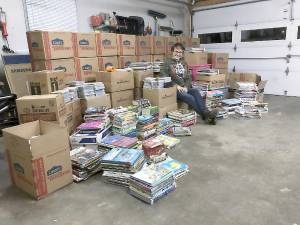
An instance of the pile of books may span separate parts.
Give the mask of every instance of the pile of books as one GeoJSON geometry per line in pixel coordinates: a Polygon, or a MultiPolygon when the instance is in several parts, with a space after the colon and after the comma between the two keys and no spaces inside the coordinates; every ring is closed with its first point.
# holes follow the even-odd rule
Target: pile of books
{"type": "Polygon", "coordinates": [[[185,175],[189,172],[189,166],[185,163],[183,163],[177,160],[173,159],[169,156],[168,156],[166,160],[160,163],[161,166],[168,169],[172,171],[172,172],[175,177],[175,179],[177,179],[185,175]]]}
{"type": "Polygon", "coordinates": [[[151,62],[134,62],[130,64],[129,67],[130,68],[134,70],[150,70],[152,69],[152,65],[151,62]]]}
{"type": "Polygon", "coordinates": [[[141,169],[144,164],[144,154],[142,150],[135,149],[119,148],[115,148],[105,154],[101,160],[101,166],[103,170],[103,176],[106,182],[123,186],[128,186],[128,180],[131,175],[137,172],[141,169]]]}
{"type": "Polygon", "coordinates": [[[164,145],[167,149],[169,149],[173,148],[180,143],[180,139],[166,135],[157,135],[159,136],[155,137],[155,139],[162,141],[164,145]]]}
{"type": "Polygon", "coordinates": [[[223,109],[229,114],[227,115],[231,115],[235,114],[235,111],[236,109],[241,107],[242,106],[242,102],[238,99],[233,98],[231,99],[226,99],[222,100],[222,109],[223,109]]]}
{"type": "Polygon", "coordinates": [[[104,147],[109,148],[111,149],[116,147],[125,148],[135,148],[138,144],[138,139],[135,137],[128,137],[120,135],[108,135],[108,136],[102,139],[101,142],[98,143],[100,147],[104,147]]]}
{"type": "Polygon", "coordinates": [[[258,88],[256,83],[252,82],[236,82],[237,86],[235,92],[234,97],[238,99],[243,103],[250,103],[256,101],[257,94],[258,92],[258,88]]]}
{"type": "Polygon", "coordinates": [[[174,111],[172,111],[167,113],[168,118],[172,119],[174,123],[176,126],[180,126],[184,127],[191,126],[195,124],[196,124],[197,120],[197,116],[196,112],[188,110],[182,109],[174,111]]]}
{"type": "Polygon", "coordinates": [[[144,168],[140,171],[130,176],[129,185],[129,194],[147,203],[152,205],[158,200],[165,196],[176,189],[176,185],[175,178],[172,171],[162,166],[155,164],[153,164],[144,168]]]}
{"type": "Polygon", "coordinates": [[[112,126],[113,124],[113,132],[114,134],[127,135],[133,132],[136,132],[137,118],[137,114],[134,112],[129,111],[125,112],[119,113],[114,116],[112,126]]]}
{"type": "Polygon", "coordinates": [[[110,119],[108,114],[107,113],[108,108],[104,106],[105,107],[93,107],[87,108],[85,112],[84,119],[85,122],[92,121],[104,121],[106,123],[110,123],[110,119]]]}
{"type": "Polygon", "coordinates": [[[141,140],[145,140],[156,135],[156,131],[158,123],[158,117],[156,117],[149,115],[142,115],[138,117],[138,120],[136,128],[137,128],[137,135],[140,141],[141,140]]]}
{"type": "Polygon", "coordinates": [[[93,83],[84,83],[83,85],[79,86],[78,87],[78,96],[81,98],[85,98],[93,96],[100,96],[105,94],[105,87],[103,83],[101,82],[97,82],[93,83]]]}
{"type": "Polygon", "coordinates": [[[243,105],[243,106],[236,109],[235,110],[235,118],[250,119],[259,119],[261,118],[261,114],[260,112],[255,106],[251,105],[243,105]]]}
{"type": "Polygon", "coordinates": [[[101,170],[100,160],[102,155],[101,154],[98,150],[93,149],[84,147],[79,147],[70,151],[72,166],[73,179],[75,182],[79,182],[87,179],[101,170]]]}
{"type": "Polygon", "coordinates": [[[168,134],[172,132],[172,128],[174,127],[173,119],[172,121],[170,118],[163,118],[159,120],[159,125],[158,123],[157,131],[156,131],[158,135],[163,134],[168,134]]]}
{"type": "Polygon", "coordinates": [[[213,91],[208,91],[206,97],[206,108],[207,106],[208,110],[211,110],[219,108],[222,106],[222,102],[224,94],[223,91],[217,90],[211,90],[213,91]]]}
{"type": "Polygon", "coordinates": [[[157,163],[162,161],[166,159],[167,157],[167,155],[165,151],[165,147],[163,141],[160,140],[156,138],[151,138],[145,141],[144,141],[142,146],[145,156],[147,159],[149,163],[157,163]]]}
{"type": "Polygon", "coordinates": [[[54,91],[56,92],[51,92],[51,94],[59,94],[63,96],[65,104],[66,103],[68,103],[72,101],[72,97],[68,89],[67,88],[63,88],[65,89],[54,91]]]}
{"type": "Polygon", "coordinates": [[[191,129],[192,128],[188,127],[175,126],[172,128],[172,132],[174,136],[191,136],[192,134],[191,129]]]}
{"type": "Polygon", "coordinates": [[[172,86],[172,84],[171,77],[164,77],[158,78],[148,77],[144,79],[144,84],[143,88],[150,89],[167,88],[172,86]]]}
{"type": "Polygon", "coordinates": [[[164,65],[164,62],[153,62],[153,72],[158,73],[159,73],[161,69],[164,65]]]}

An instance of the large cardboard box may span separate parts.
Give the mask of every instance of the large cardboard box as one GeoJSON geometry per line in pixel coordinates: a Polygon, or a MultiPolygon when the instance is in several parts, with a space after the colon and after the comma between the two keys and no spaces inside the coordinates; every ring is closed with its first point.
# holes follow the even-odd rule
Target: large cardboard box
{"type": "Polygon", "coordinates": [[[121,69],[129,67],[131,63],[136,62],[136,56],[118,56],[118,62],[119,68],[123,68],[121,69]]]}
{"type": "Polygon", "coordinates": [[[172,55],[172,51],[171,50],[172,46],[174,46],[177,42],[177,37],[174,37],[170,36],[165,38],[165,44],[166,42],[165,47],[166,47],[165,54],[168,55],[172,55]]]}
{"type": "Polygon", "coordinates": [[[4,70],[5,74],[11,93],[16,94],[18,98],[19,97],[25,96],[30,94],[27,85],[28,80],[28,76],[30,75],[32,70],[31,67],[30,59],[29,55],[2,55],[2,58],[4,66],[4,70]]]}
{"type": "Polygon", "coordinates": [[[200,48],[200,38],[192,38],[191,41],[192,41],[191,46],[192,47],[196,48],[200,48]]]}
{"type": "Polygon", "coordinates": [[[119,68],[119,64],[117,56],[107,56],[105,57],[98,57],[99,69],[101,71],[105,71],[107,67],[111,66],[115,68],[119,68]]]}
{"type": "Polygon", "coordinates": [[[136,56],[136,61],[139,62],[151,62],[151,55],[144,55],[140,56],[136,56]]]}
{"type": "Polygon", "coordinates": [[[207,64],[208,60],[208,54],[204,52],[185,52],[184,55],[185,61],[186,61],[188,65],[196,65],[207,64]]]}
{"type": "Polygon", "coordinates": [[[117,43],[117,37],[115,33],[97,33],[96,36],[96,42],[97,52],[97,56],[113,56],[117,55],[118,50],[117,43]]]}
{"type": "Polygon", "coordinates": [[[168,88],[152,89],[143,89],[143,96],[145,99],[149,99],[152,105],[160,107],[164,107],[177,103],[176,98],[177,100],[177,90],[176,86],[168,88]]]}
{"type": "Polygon", "coordinates": [[[229,83],[229,73],[228,68],[224,69],[218,69],[220,75],[221,74],[225,74],[225,82],[227,86],[229,83]]]}
{"type": "Polygon", "coordinates": [[[228,62],[229,54],[227,53],[208,53],[208,64],[211,64],[213,68],[221,69],[225,69],[228,68],[228,62]]]}
{"type": "Polygon", "coordinates": [[[166,55],[152,55],[151,58],[151,62],[164,62],[166,57],[164,56],[166,55]]]}
{"type": "Polygon", "coordinates": [[[134,84],[133,71],[129,69],[119,69],[114,72],[107,72],[101,71],[97,73],[96,74],[96,81],[99,81],[104,83],[106,92],[114,92],[119,91],[132,89],[134,88],[134,84]]]}
{"type": "Polygon", "coordinates": [[[69,136],[66,129],[52,123],[41,121],[32,122],[9,128],[3,130],[4,140],[9,168],[12,184],[27,193],[35,199],[40,199],[45,197],[49,194],[71,183],[72,183],[72,171],[70,155],[69,136]]]}
{"type": "Polygon", "coordinates": [[[24,96],[16,100],[16,104],[18,113],[19,121],[20,123],[24,123],[33,121],[38,120],[51,121],[59,123],[61,125],[65,125],[66,109],[63,96],[60,94],[51,94],[47,95],[36,95],[24,96]]]}
{"type": "Polygon", "coordinates": [[[118,51],[118,55],[123,56],[129,55],[133,55],[133,57],[136,53],[136,37],[137,36],[133,35],[117,34],[117,41],[118,51]]]}
{"type": "Polygon", "coordinates": [[[133,94],[133,90],[125,90],[127,91],[122,91],[110,93],[112,107],[116,107],[123,106],[123,107],[127,106],[132,105],[132,101],[134,100],[133,94]]]}
{"type": "Polygon", "coordinates": [[[166,54],[165,53],[165,37],[153,36],[151,37],[152,41],[152,49],[151,54],[156,55],[166,54]]]}
{"type": "Polygon", "coordinates": [[[73,43],[74,56],[77,57],[95,57],[97,56],[96,51],[96,40],[95,33],[72,33],[73,43]]]}
{"type": "Polygon", "coordinates": [[[76,131],[76,128],[82,123],[82,119],[81,104],[80,99],[76,99],[76,100],[70,102],[66,104],[66,126],[68,130],[69,134],[71,134],[76,131]]]}
{"type": "Polygon", "coordinates": [[[63,70],[64,72],[65,78],[65,82],[66,84],[72,81],[76,80],[75,64],[74,59],[75,58],[69,58],[71,59],[66,59],[46,60],[38,60],[32,61],[32,69],[33,71],[50,70],[63,70]]]}
{"type": "Polygon", "coordinates": [[[88,82],[92,82],[96,80],[96,76],[95,73],[99,71],[98,58],[94,57],[96,58],[75,58],[75,60],[76,76],[77,80],[87,81],[88,82]]]}
{"type": "Polygon", "coordinates": [[[198,81],[200,83],[207,83],[209,84],[208,88],[211,89],[221,88],[225,86],[225,74],[209,75],[201,75],[197,74],[196,77],[196,81],[198,81]]]}
{"type": "Polygon", "coordinates": [[[144,84],[143,80],[147,77],[153,77],[153,70],[151,69],[149,70],[141,70],[133,71],[134,79],[134,84],[135,88],[142,88],[143,86],[143,82],[144,84]]]}
{"type": "Polygon", "coordinates": [[[28,76],[28,85],[31,95],[40,95],[49,94],[55,91],[62,90],[65,86],[65,84],[64,79],[65,75],[63,71],[45,70],[41,71],[34,72],[28,76]]]}
{"type": "Polygon", "coordinates": [[[142,98],[143,98],[143,88],[137,87],[139,88],[134,88],[134,100],[138,100],[142,98]]]}
{"type": "Polygon", "coordinates": [[[27,34],[27,38],[30,55],[32,60],[38,60],[69,58],[75,57],[74,56],[72,38],[71,32],[57,32],[35,31],[28,31],[27,34]]]}
{"type": "Polygon", "coordinates": [[[105,106],[109,108],[111,108],[111,102],[110,95],[108,94],[107,94],[100,96],[96,96],[88,97],[84,99],[81,99],[81,110],[83,114],[87,108],[94,107],[98,107],[105,106]]]}
{"type": "Polygon", "coordinates": [[[161,118],[167,115],[168,112],[177,110],[178,108],[178,107],[177,103],[173,103],[173,104],[168,105],[164,107],[159,107],[159,118],[161,118]]]}
{"type": "Polygon", "coordinates": [[[152,46],[151,47],[152,42],[151,40],[151,36],[136,36],[136,55],[140,55],[138,56],[145,55],[149,55],[151,54],[151,50],[152,46]]]}

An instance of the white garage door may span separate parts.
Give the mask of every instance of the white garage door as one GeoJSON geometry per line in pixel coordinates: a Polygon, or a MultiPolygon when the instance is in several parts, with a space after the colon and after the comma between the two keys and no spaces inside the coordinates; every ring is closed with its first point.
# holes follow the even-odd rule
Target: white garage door
{"type": "Polygon", "coordinates": [[[300,5],[299,1],[283,0],[261,1],[238,1],[232,4],[224,4],[219,7],[215,6],[197,9],[194,13],[193,20],[194,36],[200,35],[203,45],[208,51],[221,52],[227,52],[230,54],[229,67],[230,71],[245,72],[254,72],[260,74],[264,79],[269,80],[265,92],[269,94],[296,96],[300,96],[300,88],[297,87],[300,83],[300,34],[297,27],[300,26],[300,5]]]}

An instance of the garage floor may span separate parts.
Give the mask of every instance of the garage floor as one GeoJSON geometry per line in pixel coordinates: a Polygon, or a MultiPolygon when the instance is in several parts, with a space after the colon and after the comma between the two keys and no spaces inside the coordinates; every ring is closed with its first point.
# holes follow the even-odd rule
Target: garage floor
{"type": "Polygon", "coordinates": [[[130,196],[124,188],[103,183],[100,175],[80,184],[73,184],[61,190],[38,202],[31,199],[17,189],[11,187],[8,175],[7,166],[4,160],[3,147],[1,143],[0,158],[0,220],[2,225],[42,225],[47,224],[80,225],[87,224],[91,225],[110,224],[131,225],[136,224],[153,225],[182,224],[221,225],[287,225],[300,224],[300,138],[300,98],[267,96],[265,101],[270,103],[270,113],[260,120],[249,120],[241,121],[232,119],[222,121],[216,126],[209,126],[201,124],[193,128],[193,136],[182,139],[180,146],[169,152],[171,156],[189,164],[192,172],[179,180],[177,190],[154,205],[150,206],[130,196]]]}

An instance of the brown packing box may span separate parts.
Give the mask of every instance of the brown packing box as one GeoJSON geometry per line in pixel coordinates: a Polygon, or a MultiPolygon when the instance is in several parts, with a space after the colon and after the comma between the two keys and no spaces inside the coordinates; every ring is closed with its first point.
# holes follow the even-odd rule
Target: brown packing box
{"type": "Polygon", "coordinates": [[[98,96],[88,97],[84,99],[81,99],[81,109],[83,115],[85,111],[85,110],[90,107],[98,107],[105,106],[109,108],[111,108],[111,102],[110,95],[108,94],[104,94],[106,95],[98,96]]]}
{"type": "Polygon", "coordinates": [[[116,56],[108,56],[104,57],[98,57],[99,69],[99,71],[105,71],[107,67],[111,66],[115,68],[119,68],[119,66],[118,57],[116,56]]]}
{"type": "Polygon", "coordinates": [[[196,81],[200,82],[201,83],[207,83],[209,84],[208,88],[211,89],[221,88],[225,86],[225,74],[209,75],[201,75],[197,74],[196,77],[196,81]]]}
{"type": "Polygon", "coordinates": [[[153,77],[153,71],[152,69],[150,70],[141,70],[133,71],[134,79],[134,84],[135,88],[138,88],[143,87],[143,80],[147,77],[153,77]]]}
{"type": "Polygon", "coordinates": [[[64,78],[65,76],[63,71],[45,70],[41,71],[34,72],[28,76],[28,85],[31,95],[38,95],[49,94],[55,91],[63,89],[65,86],[64,78]]]}
{"type": "Polygon", "coordinates": [[[40,60],[53,59],[70,58],[74,57],[72,38],[72,32],[56,32],[36,31],[27,32],[27,38],[30,55],[32,60],[40,60]]]}
{"type": "Polygon", "coordinates": [[[165,37],[152,36],[151,38],[152,40],[152,49],[151,53],[154,55],[166,54],[165,53],[165,37]]]}
{"type": "Polygon", "coordinates": [[[196,65],[207,64],[208,56],[208,54],[203,52],[185,52],[184,55],[185,61],[186,61],[188,65],[196,65]]]}
{"type": "Polygon", "coordinates": [[[96,73],[96,81],[100,81],[104,83],[106,92],[114,92],[119,91],[133,89],[134,85],[133,70],[119,69],[114,72],[105,72],[103,71],[96,73]]]}
{"type": "Polygon", "coordinates": [[[118,62],[119,68],[123,68],[121,69],[129,67],[130,64],[134,62],[136,62],[136,56],[118,56],[118,62]]]}
{"type": "Polygon", "coordinates": [[[69,140],[69,136],[65,128],[55,124],[42,121],[36,121],[9,128],[3,130],[4,140],[9,168],[12,184],[27,193],[35,199],[40,199],[45,197],[49,194],[71,183],[72,183],[72,171],[70,155],[69,140]]]}
{"type": "Polygon", "coordinates": [[[176,86],[168,88],[152,89],[143,89],[143,96],[145,99],[149,99],[152,105],[160,107],[164,107],[176,103],[177,90],[176,86]]]}
{"type": "Polygon", "coordinates": [[[151,44],[152,44],[151,40],[151,36],[136,36],[136,55],[140,55],[138,56],[145,55],[150,55],[151,53],[151,48],[152,48],[151,44]]]}
{"type": "Polygon", "coordinates": [[[66,59],[46,60],[36,60],[32,62],[32,69],[33,71],[50,70],[63,70],[65,75],[65,82],[66,84],[72,81],[76,80],[75,66],[74,59],[75,58],[69,58],[71,59],[66,59]]]}
{"type": "Polygon", "coordinates": [[[143,98],[143,88],[134,88],[134,100],[139,100],[139,99],[143,98]]]}
{"type": "Polygon", "coordinates": [[[97,56],[113,56],[117,55],[118,50],[117,43],[117,35],[114,33],[97,33],[96,36],[96,42],[97,52],[97,56]]]}
{"type": "Polygon", "coordinates": [[[96,40],[95,33],[72,33],[73,43],[74,56],[77,57],[95,57],[97,56],[96,51],[96,40]]]}
{"type": "Polygon", "coordinates": [[[200,46],[200,38],[193,38],[191,39],[192,43],[192,46],[190,47],[199,48],[200,46]]]}
{"type": "Polygon", "coordinates": [[[229,54],[227,53],[208,53],[208,64],[211,64],[212,66],[212,68],[223,69],[229,68],[228,67],[228,60],[229,54]]]}
{"type": "Polygon", "coordinates": [[[66,109],[63,97],[61,94],[52,94],[48,95],[38,95],[24,96],[16,100],[16,104],[18,113],[19,121],[20,123],[24,123],[33,121],[38,120],[50,121],[57,122],[62,125],[66,125],[65,124],[66,109]]]}
{"type": "Polygon", "coordinates": [[[133,35],[117,34],[117,38],[118,54],[119,56],[123,56],[130,55],[135,56],[136,52],[136,37],[137,36],[133,35]]]}
{"type": "Polygon", "coordinates": [[[132,101],[134,100],[133,95],[133,90],[125,90],[127,91],[123,91],[110,93],[112,107],[127,106],[132,105],[132,101]]]}
{"type": "Polygon", "coordinates": [[[136,61],[139,62],[151,62],[151,55],[144,55],[140,56],[136,56],[136,61]]]}
{"type": "Polygon", "coordinates": [[[179,37],[180,43],[182,43],[183,44],[185,48],[192,47],[192,38],[191,37],[181,36],[183,37],[179,37]]]}
{"type": "Polygon", "coordinates": [[[174,103],[164,107],[159,107],[159,117],[161,118],[167,115],[168,112],[177,110],[178,108],[178,107],[177,103],[174,103]]]}
{"type": "Polygon", "coordinates": [[[151,58],[151,62],[164,62],[165,60],[165,55],[152,55],[151,58]]]}
{"type": "Polygon", "coordinates": [[[218,69],[220,75],[221,74],[225,74],[225,82],[228,86],[229,80],[229,73],[228,68],[224,69],[218,69]]]}
{"type": "Polygon", "coordinates": [[[88,82],[92,82],[96,80],[95,73],[99,71],[98,58],[94,57],[95,58],[75,58],[76,77],[78,81],[79,80],[88,82]]]}
{"type": "Polygon", "coordinates": [[[166,55],[170,55],[172,54],[171,50],[172,46],[176,44],[177,42],[177,37],[168,36],[170,37],[166,37],[165,40],[165,46],[166,48],[165,53],[166,55]]]}
{"type": "Polygon", "coordinates": [[[76,99],[76,100],[66,104],[66,112],[67,110],[66,117],[66,122],[69,133],[70,134],[72,134],[76,129],[82,122],[81,105],[80,99],[76,99]]]}

